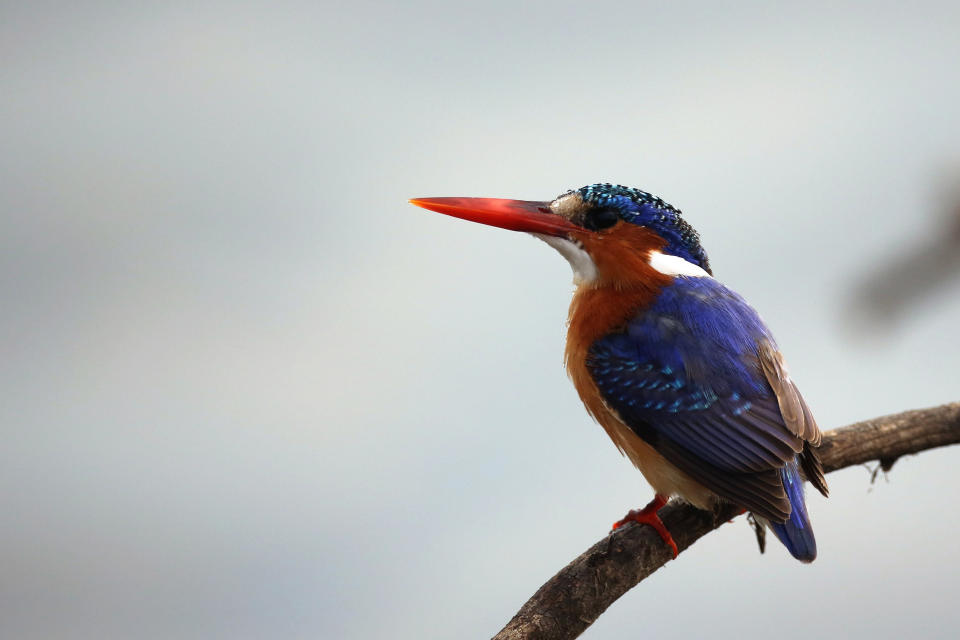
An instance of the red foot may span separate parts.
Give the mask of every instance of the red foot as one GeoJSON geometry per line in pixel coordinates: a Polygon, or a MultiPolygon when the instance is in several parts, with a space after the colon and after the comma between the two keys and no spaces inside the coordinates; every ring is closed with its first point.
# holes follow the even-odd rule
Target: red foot
{"type": "Polygon", "coordinates": [[[647,506],[640,510],[630,510],[623,519],[613,524],[612,530],[615,530],[629,522],[635,522],[652,526],[660,536],[663,541],[671,548],[675,559],[678,554],[678,548],[671,535],[657,514],[658,510],[667,504],[667,498],[657,494],[654,499],[647,506]]]}

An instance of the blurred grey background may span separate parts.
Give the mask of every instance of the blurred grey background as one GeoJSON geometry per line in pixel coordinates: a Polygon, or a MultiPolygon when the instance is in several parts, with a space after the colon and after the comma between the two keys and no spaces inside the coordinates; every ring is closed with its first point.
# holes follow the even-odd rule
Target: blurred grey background
{"type": "MultiPolygon", "coordinates": [[[[955,3],[820,5],[677,3],[37,3],[4,3],[0,12],[0,349],[0,638],[482,638],[494,634],[545,579],[607,532],[611,522],[651,499],[651,490],[586,415],[560,365],[571,274],[563,259],[536,240],[414,209],[407,197],[459,195],[545,199],[590,182],[611,181],[647,189],[680,207],[702,234],[717,275],[760,309],[824,429],[891,412],[958,400],[960,281],[947,277],[906,304],[866,305],[885,266],[942,251],[944,264],[957,261],[939,240],[947,225],[941,187],[960,175],[960,10],[955,3]]],[[[761,556],[743,518],[721,529],[616,603],[584,637],[954,637],[960,623],[956,494],[960,450],[944,449],[902,460],[871,487],[869,468],[853,468],[830,476],[832,499],[809,499],[821,555],[811,567],[794,562],[778,544],[761,556]]]]}

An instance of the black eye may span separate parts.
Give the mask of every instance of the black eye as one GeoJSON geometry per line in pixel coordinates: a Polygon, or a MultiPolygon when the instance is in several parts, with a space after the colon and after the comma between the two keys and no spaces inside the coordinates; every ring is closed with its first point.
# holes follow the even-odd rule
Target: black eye
{"type": "Polygon", "coordinates": [[[584,216],[583,225],[586,229],[597,231],[613,226],[619,219],[617,212],[612,208],[593,208],[584,216]]]}

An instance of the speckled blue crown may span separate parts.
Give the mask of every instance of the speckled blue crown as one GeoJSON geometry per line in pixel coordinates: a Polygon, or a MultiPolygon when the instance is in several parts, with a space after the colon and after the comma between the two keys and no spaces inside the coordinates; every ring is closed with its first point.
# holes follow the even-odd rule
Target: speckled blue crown
{"type": "Polygon", "coordinates": [[[585,186],[577,190],[585,202],[597,207],[614,209],[621,219],[632,224],[648,227],[666,240],[665,252],[681,257],[697,265],[712,274],[707,255],[700,243],[699,235],[693,227],[682,218],[680,210],[648,192],[620,185],[603,183],[585,186]]]}

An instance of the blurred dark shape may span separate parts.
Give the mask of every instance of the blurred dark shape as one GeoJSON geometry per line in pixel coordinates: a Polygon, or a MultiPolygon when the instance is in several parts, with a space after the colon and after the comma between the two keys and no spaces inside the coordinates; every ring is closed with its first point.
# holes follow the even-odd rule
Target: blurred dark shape
{"type": "MultiPolygon", "coordinates": [[[[859,280],[852,300],[855,314],[875,326],[889,328],[907,318],[926,302],[930,301],[952,281],[960,279],[960,184],[954,172],[953,182],[945,192],[944,205],[934,236],[925,242],[921,241],[899,254],[889,254],[884,261],[874,266],[869,274],[859,280]]],[[[858,328],[863,327],[863,322],[856,322],[858,328]]]]}

